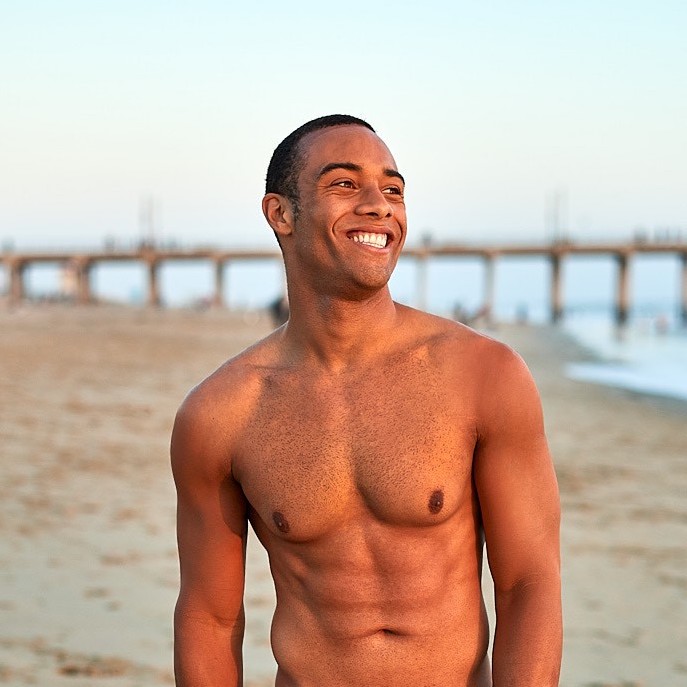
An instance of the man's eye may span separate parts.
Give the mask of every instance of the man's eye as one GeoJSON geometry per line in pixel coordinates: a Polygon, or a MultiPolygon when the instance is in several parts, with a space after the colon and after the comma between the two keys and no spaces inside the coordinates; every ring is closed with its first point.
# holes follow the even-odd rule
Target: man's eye
{"type": "Polygon", "coordinates": [[[353,186],[353,182],[349,180],[341,180],[333,183],[334,186],[339,186],[345,188],[352,188],[353,186]]]}
{"type": "Polygon", "coordinates": [[[385,189],[384,188],[384,193],[395,195],[403,195],[403,192],[401,188],[397,186],[392,186],[385,189]]]}

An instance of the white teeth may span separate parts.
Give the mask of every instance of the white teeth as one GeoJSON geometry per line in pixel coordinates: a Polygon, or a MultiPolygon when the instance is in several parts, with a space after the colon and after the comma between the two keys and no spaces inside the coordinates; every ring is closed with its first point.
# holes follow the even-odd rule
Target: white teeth
{"type": "Polygon", "coordinates": [[[386,246],[388,238],[387,234],[367,233],[360,234],[354,234],[352,237],[353,241],[367,245],[382,248],[386,246]]]}

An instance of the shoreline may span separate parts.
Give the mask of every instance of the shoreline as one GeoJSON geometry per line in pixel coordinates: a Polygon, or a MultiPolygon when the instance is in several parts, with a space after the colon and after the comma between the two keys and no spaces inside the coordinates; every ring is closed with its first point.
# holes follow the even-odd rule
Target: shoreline
{"type": "Polygon", "coordinates": [[[566,331],[564,327],[545,324],[527,324],[497,323],[492,330],[479,330],[508,344],[508,339],[511,334],[521,328],[527,329],[544,337],[558,350],[558,354],[566,358],[561,369],[561,375],[569,381],[607,390],[613,397],[618,396],[630,398],[640,402],[644,402],[672,412],[687,414],[687,398],[683,398],[652,391],[634,389],[612,383],[583,378],[576,378],[569,375],[566,369],[569,365],[579,363],[597,363],[601,365],[612,364],[612,362],[605,358],[590,346],[578,340],[573,333],[566,331]],[[498,331],[504,331],[504,338],[500,339],[498,331]]]}
{"type": "MultiPolygon", "coordinates": [[[[267,314],[208,311],[51,306],[0,313],[0,397],[8,399],[0,416],[3,480],[0,484],[0,581],[0,685],[38,684],[125,687],[171,685],[171,615],[178,583],[174,528],[174,495],[169,468],[168,443],[174,413],[186,392],[222,362],[272,329],[267,314]]],[[[590,359],[589,352],[559,329],[529,325],[503,325],[484,332],[516,348],[530,367],[541,392],[547,429],[559,481],[563,511],[562,540],[565,635],[562,687],[653,685],[677,687],[687,680],[687,664],[682,657],[687,640],[687,514],[687,436],[684,428],[687,405],[564,378],[564,365],[570,361],[590,359]]],[[[274,668],[268,641],[274,594],[264,552],[251,536],[247,564],[245,664],[246,687],[267,687],[274,668]]]]}
{"type": "MultiPolygon", "coordinates": [[[[166,313],[227,319],[240,318],[246,324],[267,323],[267,328],[272,327],[269,309],[218,309],[207,305],[154,308],[147,305],[138,306],[114,301],[107,301],[86,305],[80,305],[72,302],[34,301],[11,307],[0,303],[0,323],[4,317],[20,317],[41,312],[104,312],[109,311],[121,313],[158,313],[161,317],[166,313]]],[[[626,363],[605,357],[594,349],[592,345],[579,340],[572,331],[566,330],[564,322],[558,325],[535,322],[518,323],[507,321],[496,322],[489,327],[470,325],[479,332],[499,339],[499,332],[512,332],[522,328],[539,332],[558,343],[565,339],[564,351],[571,357],[565,364],[586,363],[598,364],[603,366],[626,363]]],[[[576,377],[563,369],[562,374],[567,378],[578,382],[613,390],[635,398],[653,402],[661,407],[687,413],[687,397],[678,396],[660,391],[635,389],[622,384],[582,376],[576,377]]],[[[450,319],[449,315],[438,315],[450,319]]]]}

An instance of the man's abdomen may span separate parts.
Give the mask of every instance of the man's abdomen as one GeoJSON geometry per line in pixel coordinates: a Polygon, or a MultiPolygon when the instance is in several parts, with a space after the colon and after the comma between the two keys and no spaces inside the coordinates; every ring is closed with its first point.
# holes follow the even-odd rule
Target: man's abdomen
{"type": "Polygon", "coordinates": [[[313,597],[303,588],[296,596],[279,587],[279,576],[275,576],[279,601],[272,625],[272,648],[280,668],[277,681],[278,687],[356,687],[388,687],[486,687],[490,684],[487,658],[488,628],[478,575],[457,575],[455,570],[441,582],[430,573],[425,583],[407,579],[405,586],[400,578],[389,588],[380,585],[373,596],[365,583],[351,584],[347,595],[337,588],[336,597],[322,598],[320,589],[313,597]]]}

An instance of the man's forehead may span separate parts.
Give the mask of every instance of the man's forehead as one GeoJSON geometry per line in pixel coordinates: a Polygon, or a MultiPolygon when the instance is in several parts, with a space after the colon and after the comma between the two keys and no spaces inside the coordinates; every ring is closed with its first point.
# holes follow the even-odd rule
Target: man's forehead
{"type": "Polygon", "coordinates": [[[317,174],[327,165],[341,162],[352,163],[362,167],[370,165],[379,165],[386,168],[396,168],[396,164],[387,146],[377,134],[361,126],[355,125],[344,125],[324,129],[309,133],[301,142],[301,150],[305,163],[311,173],[317,174]]]}

